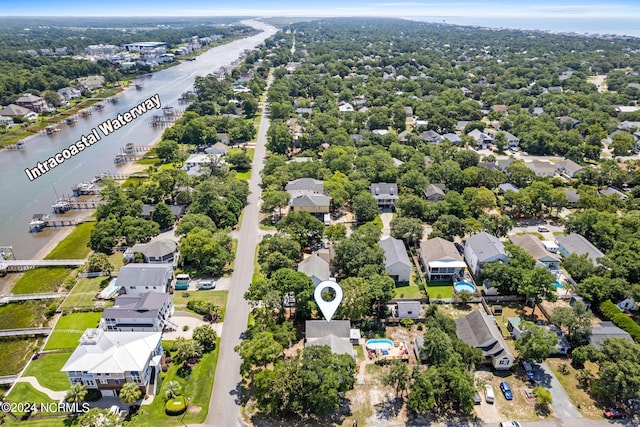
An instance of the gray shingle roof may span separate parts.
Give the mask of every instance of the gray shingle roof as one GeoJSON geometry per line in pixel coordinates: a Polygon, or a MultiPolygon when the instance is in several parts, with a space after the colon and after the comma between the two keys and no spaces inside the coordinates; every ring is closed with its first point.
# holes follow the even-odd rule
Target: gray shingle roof
{"type": "Polygon", "coordinates": [[[462,261],[463,259],[456,248],[454,243],[439,237],[420,241],[420,249],[423,260],[425,263],[438,260],[447,259],[462,261]]]}
{"type": "Polygon", "coordinates": [[[166,293],[152,292],[148,292],[140,295],[121,295],[117,297],[113,306],[105,309],[101,318],[147,318],[154,319],[158,316],[158,312],[167,302],[171,300],[171,295],[166,293]]]}
{"type": "Polygon", "coordinates": [[[147,257],[162,257],[168,254],[170,254],[176,251],[178,246],[176,242],[172,240],[168,239],[160,239],[153,241],[146,244],[137,244],[131,249],[135,252],[139,252],[143,253],[147,257]]]}
{"type": "Polygon", "coordinates": [[[315,207],[317,206],[321,207],[330,206],[330,197],[323,194],[311,193],[302,193],[292,198],[290,202],[290,206],[295,207],[306,207],[311,206],[315,207]]]}
{"type": "Polygon", "coordinates": [[[372,183],[370,186],[370,191],[373,196],[377,199],[379,198],[388,199],[398,198],[398,188],[397,184],[393,183],[372,183]]]}
{"type": "Polygon", "coordinates": [[[615,325],[611,322],[601,322],[599,326],[592,328],[590,339],[589,337],[590,344],[599,349],[601,345],[605,339],[610,338],[617,337],[626,339],[633,342],[633,340],[630,335],[630,334],[615,325]]]}
{"type": "Polygon", "coordinates": [[[330,279],[330,268],[329,263],[317,254],[313,254],[298,264],[298,271],[302,272],[312,279],[315,285],[317,285],[323,281],[330,279]]]}
{"type": "Polygon", "coordinates": [[[296,180],[288,182],[285,188],[287,192],[298,191],[307,191],[315,193],[324,193],[324,181],[318,180],[311,178],[301,178],[296,180]]]}
{"type": "Polygon", "coordinates": [[[579,255],[586,254],[594,261],[605,256],[605,255],[583,236],[576,233],[573,233],[567,236],[557,236],[556,241],[558,245],[563,247],[568,253],[575,253],[579,255]]]}
{"type": "Polygon", "coordinates": [[[305,336],[306,340],[310,340],[323,338],[329,335],[334,335],[335,337],[350,339],[350,320],[333,320],[330,322],[323,320],[307,320],[305,323],[305,336]]]}
{"type": "Polygon", "coordinates": [[[493,317],[488,315],[480,310],[475,310],[466,316],[461,318],[455,319],[456,327],[456,335],[464,342],[473,347],[480,348],[485,356],[495,357],[501,355],[508,355],[513,357],[500,331],[497,326],[493,317]]]}
{"type": "Polygon", "coordinates": [[[397,263],[402,263],[400,264],[411,266],[411,262],[410,261],[404,244],[401,240],[390,237],[380,241],[380,245],[384,252],[385,258],[385,267],[391,266],[397,263]]]}

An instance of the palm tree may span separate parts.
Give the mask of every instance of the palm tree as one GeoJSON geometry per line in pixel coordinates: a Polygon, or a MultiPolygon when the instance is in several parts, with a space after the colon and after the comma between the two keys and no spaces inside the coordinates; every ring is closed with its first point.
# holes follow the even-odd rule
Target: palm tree
{"type": "Polygon", "coordinates": [[[171,399],[175,397],[180,393],[181,389],[181,387],[178,381],[172,380],[173,381],[168,381],[165,385],[165,391],[166,397],[167,399],[171,399]]]}
{"type": "Polygon", "coordinates": [[[138,385],[132,382],[128,382],[121,388],[120,393],[120,397],[121,401],[125,404],[132,404],[136,402],[140,398],[142,394],[138,385]]]}
{"type": "Polygon", "coordinates": [[[65,401],[71,403],[78,403],[82,402],[85,398],[87,394],[86,386],[81,383],[76,383],[71,386],[67,393],[65,397],[65,401]]]}

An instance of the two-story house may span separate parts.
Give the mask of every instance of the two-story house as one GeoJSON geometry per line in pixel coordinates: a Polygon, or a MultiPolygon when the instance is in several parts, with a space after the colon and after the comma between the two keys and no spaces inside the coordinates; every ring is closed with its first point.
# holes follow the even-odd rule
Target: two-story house
{"type": "Polygon", "coordinates": [[[478,275],[485,264],[492,261],[508,262],[508,258],[505,251],[503,243],[496,237],[484,232],[480,232],[468,238],[465,244],[464,251],[464,257],[469,269],[474,275],[478,275]]]}
{"type": "Polygon", "coordinates": [[[395,208],[395,205],[398,199],[398,188],[397,184],[393,183],[372,183],[370,186],[370,192],[374,197],[377,203],[379,208],[395,208]]]}
{"type": "Polygon", "coordinates": [[[139,386],[143,394],[156,394],[155,389],[157,382],[163,350],[161,343],[161,332],[107,332],[98,328],[92,328],[85,331],[78,345],[61,370],[66,373],[71,385],[79,383],[84,384],[87,389],[97,389],[103,397],[112,397],[117,396],[124,384],[131,382],[139,386]]]}
{"type": "Polygon", "coordinates": [[[170,264],[145,264],[129,264],[122,267],[119,272],[116,281],[116,286],[122,287],[127,295],[139,295],[148,292],[155,292],[166,293],[173,278],[173,266],[170,264]]]}
{"type": "Polygon", "coordinates": [[[105,308],[100,321],[100,327],[106,331],[133,332],[162,332],[167,326],[174,329],[178,327],[168,319],[173,315],[174,309],[171,293],[146,292],[138,295],[121,295],[117,297],[112,307],[105,308]]]}
{"type": "Polygon", "coordinates": [[[559,269],[561,260],[558,254],[548,251],[542,241],[532,234],[525,234],[523,235],[513,235],[509,236],[510,241],[521,248],[536,260],[536,265],[546,268],[552,271],[556,271],[559,269]]]}

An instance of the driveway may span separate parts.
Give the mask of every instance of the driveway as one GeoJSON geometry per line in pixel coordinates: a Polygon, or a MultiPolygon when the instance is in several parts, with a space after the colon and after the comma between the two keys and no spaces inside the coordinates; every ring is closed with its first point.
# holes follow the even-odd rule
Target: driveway
{"type": "Polygon", "coordinates": [[[536,382],[550,391],[552,398],[552,407],[556,417],[564,419],[571,418],[580,418],[582,417],[578,410],[574,406],[566,392],[550,369],[546,362],[538,364],[532,364],[536,382]]]}
{"type": "Polygon", "coordinates": [[[391,212],[382,212],[380,215],[381,220],[383,225],[382,234],[382,239],[389,237],[390,237],[390,223],[393,218],[393,213],[391,212]]]}

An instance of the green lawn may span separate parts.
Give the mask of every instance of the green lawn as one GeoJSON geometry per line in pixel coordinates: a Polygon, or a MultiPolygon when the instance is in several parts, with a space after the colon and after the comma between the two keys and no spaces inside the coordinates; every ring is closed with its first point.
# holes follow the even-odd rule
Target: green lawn
{"type": "Polygon", "coordinates": [[[26,301],[24,302],[17,302],[0,306],[0,329],[10,329],[36,327],[42,326],[44,305],[41,301],[26,301]]]}
{"type": "Polygon", "coordinates": [[[57,402],[51,399],[45,394],[34,389],[30,384],[26,383],[16,383],[11,392],[6,398],[7,401],[17,403],[33,403],[40,404],[44,403],[48,404],[57,403],[57,402]]]}
{"type": "Polygon", "coordinates": [[[28,339],[13,339],[0,341],[0,347],[5,355],[5,360],[0,366],[0,376],[18,374],[23,368],[35,350],[39,349],[42,343],[42,338],[30,338],[28,339]]]}
{"type": "Polygon", "coordinates": [[[201,291],[175,291],[173,298],[173,302],[177,309],[182,309],[186,310],[186,304],[191,300],[203,300],[212,302],[221,308],[221,315],[224,319],[228,290],[203,290],[201,291]]]}
{"type": "Polygon", "coordinates": [[[42,355],[37,359],[32,361],[23,375],[36,377],[42,386],[55,391],[66,391],[70,386],[69,381],[65,373],[60,371],[72,354],[71,353],[51,353],[42,355]]]}
{"type": "MultiPolygon", "coordinates": [[[[245,150],[241,148],[228,148],[228,154],[239,153],[243,151],[246,151],[247,156],[253,161],[255,149],[253,148],[249,148],[245,150]]],[[[242,180],[249,180],[251,175],[251,169],[244,171],[240,171],[236,170],[236,178],[242,180]]],[[[232,166],[230,169],[235,170],[232,166]]]]}
{"type": "Polygon", "coordinates": [[[95,328],[98,324],[102,314],[101,312],[89,312],[85,313],[74,313],[63,316],[58,320],[55,328],[49,338],[46,345],[45,350],[60,349],[75,349],[81,336],[87,328],[95,328]]]}
{"type": "Polygon", "coordinates": [[[69,268],[51,267],[46,268],[37,268],[29,270],[20,278],[12,290],[12,293],[17,294],[48,292],[52,292],[56,291],[68,276],[71,271],[69,268]]]}
{"type": "Polygon", "coordinates": [[[80,278],[60,307],[61,310],[66,311],[70,311],[76,308],[80,308],[93,307],[95,303],[92,298],[100,291],[100,283],[104,280],[109,278],[105,277],[87,278],[80,278]]]}
{"type": "Polygon", "coordinates": [[[453,285],[451,281],[433,281],[427,283],[427,290],[430,298],[453,298],[453,285]]]}
{"type": "Polygon", "coordinates": [[[178,381],[182,386],[181,395],[190,399],[188,407],[201,407],[200,413],[194,414],[188,412],[183,415],[172,417],[166,415],[164,411],[164,390],[162,386],[151,405],[142,407],[139,413],[133,421],[136,426],[172,426],[203,423],[208,413],[208,409],[218,357],[219,339],[218,344],[213,352],[204,355],[200,361],[195,367],[188,378],[182,378],[177,375],[178,365],[174,363],[167,372],[162,374],[162,385],[169,381],[174,380],[178,381]]]}
{"type": "Polygon", "coordinates": [[[85,222],[75,227],[73,231],[52,250],[44,259],[83,259],[87,257],[91,249],[86,245],[88,244],[91,232],[97,223],[94,222],[85,222]]]}

